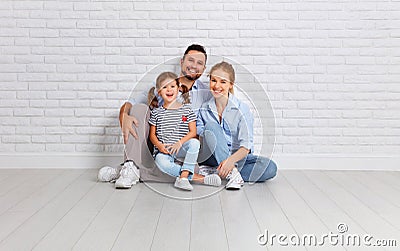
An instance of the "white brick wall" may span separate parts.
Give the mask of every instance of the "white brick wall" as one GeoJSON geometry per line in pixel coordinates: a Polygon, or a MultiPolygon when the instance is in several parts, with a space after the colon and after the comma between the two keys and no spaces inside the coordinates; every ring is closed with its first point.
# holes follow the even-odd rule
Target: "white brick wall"
{"type": "Polygon", "coordinates": [[[120,152],[122,148],[118,130],[118,108],[128,96],[130,88],[146,71],[162,61],[182,54],[187,45],[194,42],[204,44],[210,54],[226,56],[242,64],[254,73],[268,92],[276,115],[276,154],[304,154],[315,155],[328,154],[352,156],[397,156],[400,151],[400,2],[384,0],[352,0],[312,1],[276,0],[272,1],[248,0],[235,2],[224,0],[183,3],[179,1],[89,1],[83,0],[37,1],[1,0],[0,5],[0,125],[1,152],[12,154],[31,152],[41,153],[54,152],[86,153],[91,152],[120,152]]]}

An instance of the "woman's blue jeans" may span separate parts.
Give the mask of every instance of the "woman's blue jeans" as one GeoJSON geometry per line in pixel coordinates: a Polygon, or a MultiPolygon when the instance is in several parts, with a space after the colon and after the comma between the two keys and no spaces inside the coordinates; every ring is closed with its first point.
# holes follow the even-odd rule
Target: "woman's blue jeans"
{"type": "MultiPolygon", "coordinates": [[[[199,156],[199,162],[204,165],[213,166],[217,166],[224,160],[230,156],[228,145],[224,132],[220,125],[214,122],[208,122],[205,127],[202,139],[202,147],[199,156]]],[[[273,161],[266,157],[254,155],[250,153],[244,158],[237,163],[238,168],[244,181],[251,182],[263,182],[276,176],[277,170],[277,165],[273,161]]]]}
{"type": "Polygon", "coordinates": [[[200,146],[200,142],[196,139],[192,138],[184,143],[179,151],[177,155],[171,155],[162,153],[158,153],[155,157],[155,162],[158,168],[163,172],[171,176],[175,177],[179,177],[182,171],[189,171],[188,180],[192,180],[193,175],[198,156],[200,146]],[[182,166],[176,163],[175,162],[176,158],[178,160],[183,160],[183,164],[182,166]]]}

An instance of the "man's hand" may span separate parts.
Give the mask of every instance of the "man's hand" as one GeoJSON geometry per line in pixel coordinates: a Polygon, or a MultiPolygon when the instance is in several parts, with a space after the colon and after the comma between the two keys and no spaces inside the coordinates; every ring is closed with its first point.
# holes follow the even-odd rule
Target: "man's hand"
{"type": "Polygon", "coordinates": [[[135,139],[139,139],[138,138],[136,131],[133,127],[133,125],[138,126],[138,122],[136,118],[127,114],[124,114],[122,118],[121,128],[124,140],[124,144],[126,144],[128,140],[129,134],[130,133],[135,139]]]}
{"type": "Polygon", "coordinates": [[[226,177],[233,169],[235,167],[234,162],[230,161],[229,158],[221,162],[217,169],[219,172],[219,176],[222,178],[226,178],[226,177]]]}
{"type": "Polygon", "coordinates": [[[173,144],[169,144],[168,143],[167,148],[171,154],[177,154],[179,151],[182,145],[179,140],[178,142],[177,140],[177,142],[173,144]]]}

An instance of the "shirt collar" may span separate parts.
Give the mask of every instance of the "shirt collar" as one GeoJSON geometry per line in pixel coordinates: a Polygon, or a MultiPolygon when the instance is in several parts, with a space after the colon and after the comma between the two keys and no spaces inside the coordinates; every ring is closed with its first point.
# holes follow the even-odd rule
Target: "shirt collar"
{"type": "MultiPolygon", "coordinates": [[[[225,110],[238,110],[240,105],[240,102],[233,94],[229,93],[228,103],[226,107],[225,106],[225,110]]],[[[207,104],[209,109],[213,110],[211,111],[216,111],[216,109],[215,98],[211,98],[208,102],[207,104]]]]}
{"type": "Polygon", "coordinates": [[[192,85],[192,89],[195,89],[196,90],[200,88],[203,83],[202,82],[200,79],[196,79],[198,80],[195,80],[194,84],[192,85]]]}

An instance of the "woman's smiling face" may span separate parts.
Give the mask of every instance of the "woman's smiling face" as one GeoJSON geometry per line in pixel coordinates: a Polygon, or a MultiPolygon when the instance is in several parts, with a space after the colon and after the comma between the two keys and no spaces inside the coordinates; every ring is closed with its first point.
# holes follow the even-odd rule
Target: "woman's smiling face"
{"type": "Polygon", "coordinates": [[[228,94],[231,88],[233,88],[233,84],[230,80],[230,77],[228,73],[220,69],[217,69],[210,73],[210,89],[212,94],[216,99],[221,97],[223,96],[228,97],[228,94]]]}

